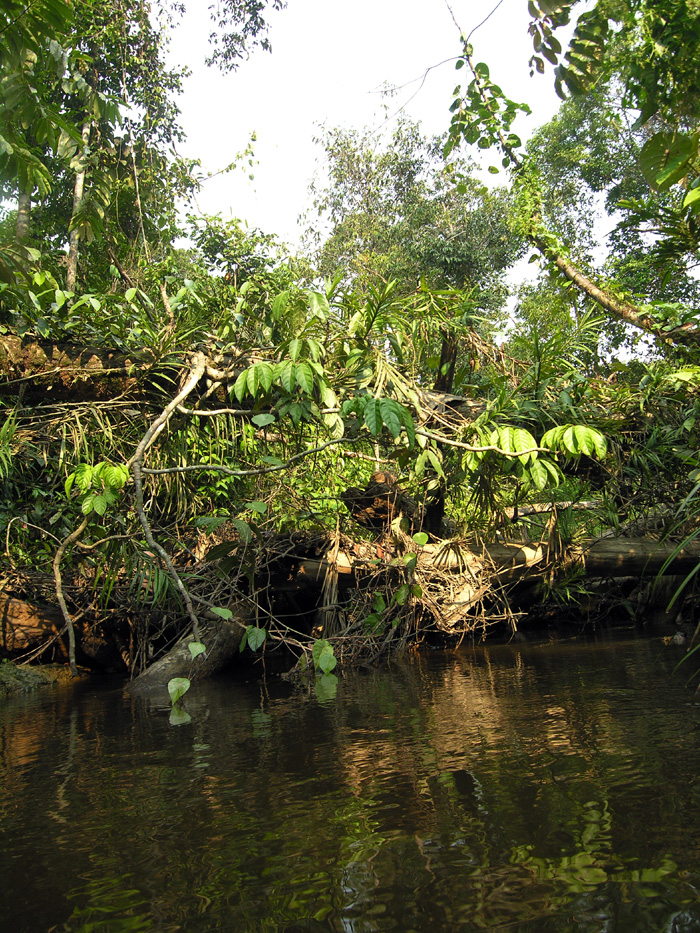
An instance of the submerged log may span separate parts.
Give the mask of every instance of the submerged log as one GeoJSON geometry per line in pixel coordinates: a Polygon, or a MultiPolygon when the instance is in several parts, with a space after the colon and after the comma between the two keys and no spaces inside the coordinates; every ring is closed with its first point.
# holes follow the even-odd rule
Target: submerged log
{"type": "Polygon", "coordinates": [[[206,652],[193,659],[189,646],[193,639],[190,633],[180,639],[170,651],[133,680],[126,689],[134,696],[157,696],[169,703],[168,682],[173,678],[186,678],[192,681],[209,677],[220,671],[238,654],[245,629],[247,614],[243,606],[230,607],[234,614],[234,621],[226,621],[217,617],[200,622],[202,642],[206,648],[206,652]]]}

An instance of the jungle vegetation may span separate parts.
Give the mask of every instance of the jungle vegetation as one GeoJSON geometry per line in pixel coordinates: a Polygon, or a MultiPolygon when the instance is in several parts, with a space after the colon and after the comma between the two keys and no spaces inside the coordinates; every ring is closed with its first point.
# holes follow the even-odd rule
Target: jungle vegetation
{"type": "MultiPolygon", "coordinates": [[[[136,675],[184,635],[196,666],[209,624],[233,626],[242,650],[280,654],[321,671],[383,655],[429,638],[451,643],[500,623],[513,631],[534,619],[566,617],[592,622],[617,612],[637,619],[647,609],[658,570],[679,574],[663,599],[692,623],[700,462],[700,314],[697,269],[700,232],[699,79],[700,10],[689,0],[599,0],[579,17],[566,50],[557,31],[579,13],[579,0],[530,0],[532,69],[555,81],[562,98],[561,112],[524,146],[512,126],[528,104],[511,100],[467,41],[456,52],[458,85],[443,139],[428,139],[405,117],[382,145],[364,132],[325,127],[318,142],[326,155],[327,179],[312,186],[304,251],[294,256],[269,233],[194,211],[199,166],[178,156],[178,98],[183,72],[165,64],[164,46],[181,4],[135,0],[6,0],[0,13],[0,188],[0,354],[2,365],[0,448],[0,528],[4,550],[3,597],[60,607],[61,622],[2,650],[23,657],[67,652],[73,665],[111,645],[108,663],[136,675]],[[509,300],[508,270],[525,256],[539,264],[539,277],[509,300]],[[486,152],[500,184],[488,188],[478,181],[469,146],[486,152]],[[599,243],[602,215],[613,232],[599,243]]],[[[268,42],[261,0],[228,0],[214,8],[211,65],[235,69],[251,46],[268,42]]]]}

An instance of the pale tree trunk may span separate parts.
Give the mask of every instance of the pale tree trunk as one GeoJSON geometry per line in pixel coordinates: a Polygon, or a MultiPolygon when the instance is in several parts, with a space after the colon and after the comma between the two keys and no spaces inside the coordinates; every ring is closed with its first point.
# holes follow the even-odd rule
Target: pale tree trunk
{"type": "MultiPolygon", "coordinates": [[[[80,233],[75,229],[70,232],[69,239],[69,249],[67,261],[66,284],[66,290],[74,293],[76,284],[80,233]]],[[[85,179],[85,170],[77,172],[74,189],[72,218],[83,203],[85,179]]],[[[88,148],[90,133],[90,123],[84,123],[82,130],[82,136],[84,148],[88,148]]]]}
{"type": "Polygon", "coordinates": [[[31,196],[24,191],[20,191],[18,197],[17,215],[15,232],[17,241],[22,244],[29,236],[31,206],[31,196]]]}

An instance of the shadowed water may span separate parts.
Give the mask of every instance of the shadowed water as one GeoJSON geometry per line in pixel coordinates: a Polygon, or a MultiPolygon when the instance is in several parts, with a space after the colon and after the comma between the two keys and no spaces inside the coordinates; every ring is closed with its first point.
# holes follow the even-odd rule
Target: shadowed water
{"type": "Polygon", "coordinates": [[[0,707],[0,930],[35,931],[412,931],[501,929],[528,931],[700,931],[700,713],[682,676],[671,674],[680,654],[655,640],[460,649],[456,654],[417,655],[383,670],[354,674],[340,680],[336,694],[279,682],[241,685],[230,679],[194,687],[185,702],[192,722],[172,727],[167,707],[125,699],[120,688],[93,687],[11,701],[0,707]]]}

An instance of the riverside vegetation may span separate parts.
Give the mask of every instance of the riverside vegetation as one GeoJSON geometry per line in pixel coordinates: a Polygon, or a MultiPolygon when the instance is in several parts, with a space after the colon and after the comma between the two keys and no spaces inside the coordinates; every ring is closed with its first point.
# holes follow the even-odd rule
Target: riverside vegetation
{"type": "MultiPolygon", "coordinates": [[[[642,621],[656,604],[686,628],[694,651],[700,439],[700,339],[697,278],[700,196],[698,48],[700,12],[686,0],[600,0],[580,17],[565,51],[556,33],[579,10],[576,2],[530,1],[533,72],[553,71],[563,102],[559,115],[523,146],[512,125],[528,105],[509,100],[465,39],[455,60],[460,78],[444,140],[428,140],[405,118],[381,146],[364,133],[327,127],[318,139],[327,156],[327,179],[312,186],[304,251],[293,256],[268,233],[192,211],[202,167],[178,156],[177,96],[184,72],[165,65],[164,46],[177,11],[164,3],[38,0],[30,6],[9,0],[0,12],[2,108],[0,115],[0,177],[5,205],[0,226],[0,461],[5,655],[95,664],[170,685],[175,707],[188,683],[245,650],[281,667],[318,672],[320,689],[334,690],[334,668],[383,657],[427,640],[448,643],[557,618],[593,623],[617,612],[642,621]],[[541,270],[535,284],[523,286],[510,313],[505,274],[528,254],[541,270]],[[488,189],[477,180],[468,145],[495,154],[490,169],[504,184],[488,189]],[[617,221],[603,262],[597,261],[598,210],[617,221]],[[27,618],[26,603],[44,607],[27,618]]],[[[217,6],[211,64],[236,68],[247,46],[267,43],[263,3],[229,0],[217,6]]]]}

